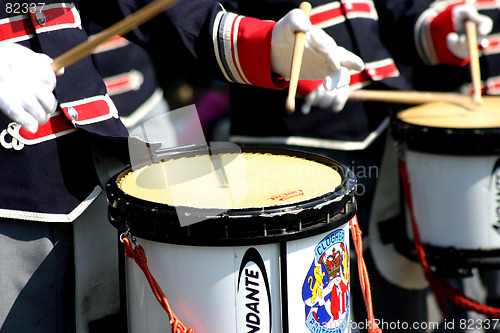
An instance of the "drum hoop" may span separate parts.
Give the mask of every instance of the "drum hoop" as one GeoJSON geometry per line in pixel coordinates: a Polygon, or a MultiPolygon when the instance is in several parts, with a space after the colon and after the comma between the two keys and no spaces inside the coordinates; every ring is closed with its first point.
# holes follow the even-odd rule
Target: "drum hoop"
{"type": "Polygon", "coordinates": [[[394,116],[392,123],[392,134],[395,140],[400,142],[404,142],[409,149],[424,152],[453,155],[476,155],[495,154],[500,153],[500,128],[480,128],[474,129],[452,128],[445,128],[417,125],[406,122],[394,116]]]}
{"type": "MultiPolygon", "coordinates": [[[[434,274],[445,277],[461,277],[470,276],[473,268],[481,268],[490,269],[500,267],[500,249],[465,249],[449,246],[438,246],[427,243],[423,243],[423,247],[425,252],[426,260],[433,268],[434,274]]],[[[399,216],[392,219],[387,220],[381,223],[384,235],[383,243],[386,244],[392,243],[397,252],[407,258],[415,262],[419,262],[415,246],[414,240],[409,238],[407,231],[408,225],[400,219],[403,216],[399,216]]]]}
{"type": "MultiPolygon", "coordinates": [[[[108,216],[111,223],[120,230],[130,228],[132,233],[137,236],[152,240],[156,240],[179,244],[191,244],[196,240],[197,245],[211,245],[212,243],[229,245],[234,243],[241,244],[246,240],[251,244],[272,242],[277,239],[296,239],[305,237],[322,229],[327,230],[340,226],[354,216],[356,209],[354,197],[356,178],[352,171],[332,159],[323,156],[297,150],[287,149],[277,149],[243,148],[241,152],[250,153],[269,153],[304,158],[333,167],[341,175],[342,181],[335,189],[318,196],[299,202],[279,205],[244,208],[228,209],[221,213],[219,209],[198,208],[173,206],[148,201],[128,195],[118,187],[117,180],[130,171],[129,167],[113,176],[106,185],[106,190],[109,204],[108,211],[108,216]],[[204,218],[208,220],[186,227],[179,227],[176,209],[184,210],[194,216],[204,218]],[[207,238],[207,233],[217,229],[226,230],[230,220],[231,228],[254,227],[250,235],[234,233],[226,234],[222,233],[218,236],[207,238]],[[329,221],[320,223],[321,218],[329,221]],[[262,231],[262,226],[268,229],[262,231]],[[297,225],[290,222],[297,221],[297,225]]],[[[183,154],[178,158],[187,156],[183,154]]]]}
{"type": "MultiPolygon", "coordinates": [[[[436,275],[447,277],[460,277],[469,276],[472,272],[472,268],[497,269],[500,267],[500,249],[483,250],[479,249],[462,249],[454,247],[441,247],[428,244],[423,244],[427,262],[434,268],[436,275]]],[[[398,252],[411,260],[418,262],[418,259],[413,240],[406,237],[394,242],[395,247],[398,252]]]]}

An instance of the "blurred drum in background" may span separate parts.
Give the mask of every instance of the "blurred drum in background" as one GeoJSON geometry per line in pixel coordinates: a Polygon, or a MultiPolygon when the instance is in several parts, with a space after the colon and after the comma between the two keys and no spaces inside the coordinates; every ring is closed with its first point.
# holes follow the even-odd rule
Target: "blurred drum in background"
{"type": "MultiPolygon", "coordinates": [[[[401,158],[405,163],[411,187],[411,201],[416,222],[426,252],[428,262],[436,268],[436,272],[453,276],[470,274],[471,267],[499,267],[500,260],[500,98],[485,96],[481,105],[467,107],[463,105],[450,103],[430,103],[410,108],[398,114],[393,120],[393,131],[395,139],[400,142],[401,158]]],[[[413,239],[410,217],[407,217],[406,238],[413,239]]],[[[409,250],[413,245],[408,242],[404,247],[401,240],[394,241],[400,250],[409,250]]]]}

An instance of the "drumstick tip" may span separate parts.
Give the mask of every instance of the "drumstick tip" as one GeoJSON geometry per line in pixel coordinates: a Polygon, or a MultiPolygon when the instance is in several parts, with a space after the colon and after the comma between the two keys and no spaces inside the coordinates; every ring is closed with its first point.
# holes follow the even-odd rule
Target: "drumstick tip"
{"type": "Polygon", "coordinates": [[[293,114],[295,110],[295,98],[291,97],[288,97],[286,101],[286,108],[287,114],[293,114]]]}
{"type": "Polygon", "coordinates": [[[312,9],[312,5],[309,2],[305,1],[299,5],[299,9],[300,9],[305,12],[308,17],[310,16],[310,13],[312,9]]]}
{"type": "Polygon", "coordinates": [[[482,98],[481,94],[474,94],[472,99],[474,103],[474,104],[478,105],[482,104],[482,98]]]}

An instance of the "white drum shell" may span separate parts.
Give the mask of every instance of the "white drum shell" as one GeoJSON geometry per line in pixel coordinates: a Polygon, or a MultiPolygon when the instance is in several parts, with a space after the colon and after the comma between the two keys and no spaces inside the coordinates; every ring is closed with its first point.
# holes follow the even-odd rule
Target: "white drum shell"
{"type": "MultiPolygon", "coordinates": [[[[408,171],[415,217],[423,244],[439,247],[454,247],[459,249],[490,250],[500,248],[500,234],[497,228],[500,227],[500,168],[496,167],[500,156],[475,156],[471,155],[463,156],[428,153],[410,150],[405,150],[405,156],[406,166],[408,171]]],[[[409,238],[413,239],[410,219],[407,213],[407,231],[409,238]]]]}
{"type": "MultiPolygon", "coordinates": [[[[138,243],[142,245],[147,256],[149,268],[165,294],[173,310],[187,327],[192,327],[198,333],[216,333],[229,332],[240,333],[252,331],[247,325],[247,315],[253,323],[257,321],[256,316],[248,314],[250,310],[245,304],[245,299],[248,292],[244,290],[238,293],[239,272],[243,256],[249,248],[255,248],[263,260],[270,287],[271,313],[269,314],[265,289],[261,282],[259,288],[259,333],[269,332],[269,320],[272,320],[271,332],[282,332],[282,291],[280,272],[280,243],[275,243],[260,245],[213,247],[176,245],[157,242],[138,238],[138,243]]],[[[315,248],[322,239],[333,231],[297,240],[286,242],[287,263],[287,276],[289,333],[307,333],[312,332],[306,327],[305,304],[302,298],[302,290],[307,273],[314,259],[315,248]]],[[[167,315],[153,295],[143,273],[133,261],[127,260],[126,271],[129,332],[138,333],[169,332],[170,326],[167,315]]],[[[337,229],[344,230],[347,249],[349,249],[349,223],[345,223],[337,229]]],[[[253,262],[244,267],[251,271],[259,271],[253,262]]],[[[244,276],[240,281],[240,289],[244,280],[244,276]]],[[[350,332],[348,325],[344,332],[350,332]]]]}

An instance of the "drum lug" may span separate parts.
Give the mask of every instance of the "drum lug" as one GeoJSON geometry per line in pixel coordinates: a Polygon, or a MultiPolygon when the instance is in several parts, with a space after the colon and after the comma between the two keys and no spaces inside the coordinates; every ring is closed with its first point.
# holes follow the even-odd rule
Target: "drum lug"
{"type": "Polygon", "coordinates": [[[137,241],[137,239],[130,233],[130,229],[129,227],[126,231],[121,234],[120,234],[119,238],[122,243],[124,242],[124,238],[128,238],[134,245],[136,248],[138,244],[137,241]]]}

